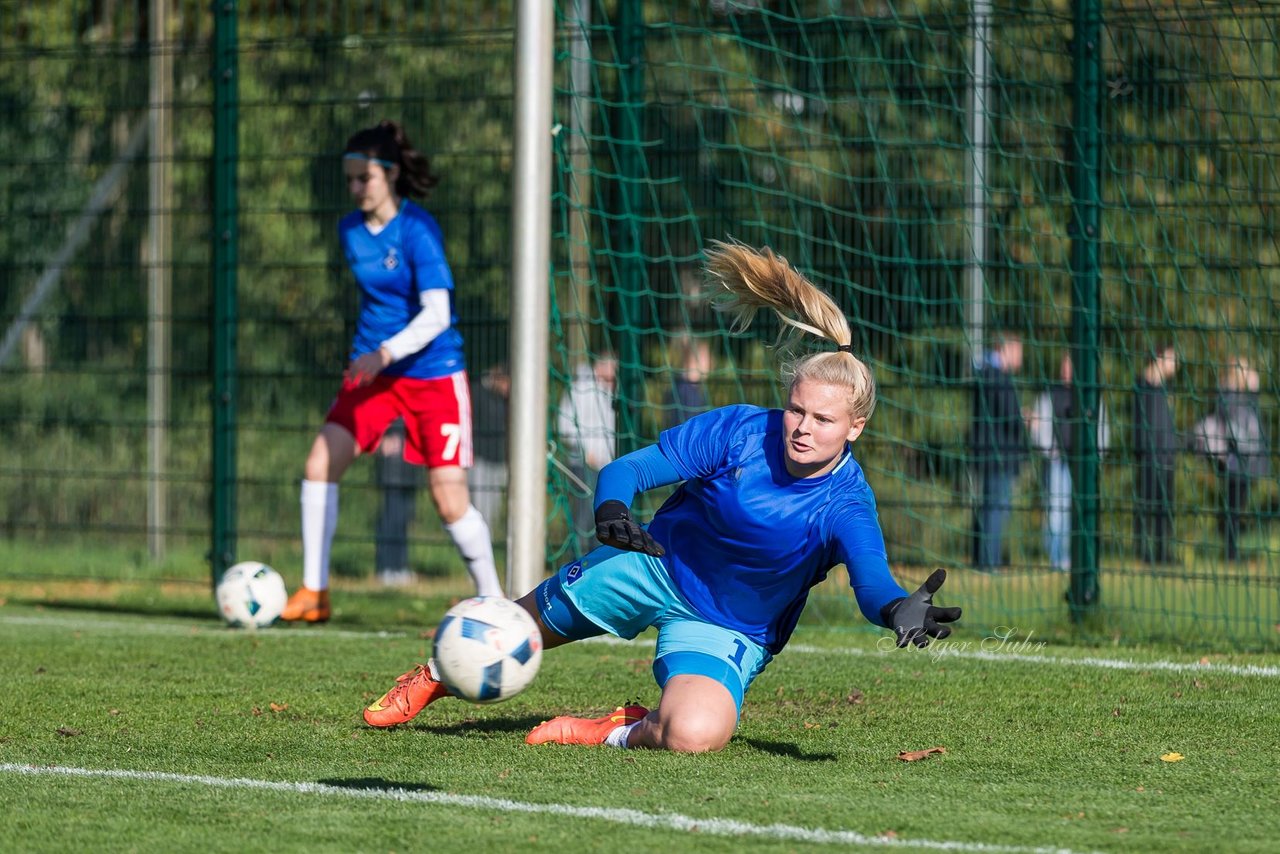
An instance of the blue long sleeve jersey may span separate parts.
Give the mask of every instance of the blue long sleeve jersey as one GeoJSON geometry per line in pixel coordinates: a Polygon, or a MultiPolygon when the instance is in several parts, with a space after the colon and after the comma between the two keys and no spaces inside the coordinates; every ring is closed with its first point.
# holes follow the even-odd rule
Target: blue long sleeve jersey
{"type": "Polygon", "coordinates": [[[594,503],[616,498],[629,506],[636,492],[684,481],[656,513],[647,530],[667,550],[663,560],[680,593],[707,620],[742,632],[777,655],[791,636],[810,591],[837,564],[845,565],[862,614],[874,624],[881,625],[881,607],[908,594],[891,577],[873,493],[849,450],[832,472],[816,478],[795,478],[786,470],[781,411],[739,404],[710,411],[661,433],[658,444],[618,458],[601,472],[594,503]]]}
{"type": "Polygon", "coordinates": [[[422,349],[390,365],[383,371],[384,375],[428,379],[448,376],[464,368],[463,350],[454,307],[454,281],[444,252],[442,230],[432,215],[411,201],[405,200],[394,218],[377,235],[370,232],[360,211],[351,212],[340,221],[338,230],[342,249],[361,290],[360,309],[351,354],[352,359],[378,349],[382,343],[404,329],[421,310],[421,292],[433,289],[446,289],[449,293],[451,325],[422,349]]]}

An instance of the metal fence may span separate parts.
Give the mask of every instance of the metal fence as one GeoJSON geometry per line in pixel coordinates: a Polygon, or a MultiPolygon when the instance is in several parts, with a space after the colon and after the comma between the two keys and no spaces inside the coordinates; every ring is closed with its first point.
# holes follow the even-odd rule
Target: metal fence
{"type": "MultiPolygon", "coordinates": [[[[1280,78],[1274,4],[1206,2],[866,3],[565,1],[556,5],[551,415],[580,365],[618,356],[618,450],[652,441],[667,419],[680,356],[694,340],[710,346],[709,401],[777,403],[771,324],[747,338],[731,336],[702,298],[697,265],[707,239],[731,236],[775,246],[842,302],[879,377],[883,400],[858,454],[876,489],[892,560],[907,575],[939,564],[956,568],[954,589],[984,619],[1124,636],[1273,647],[1280,618],[1275,449],[1264,448],[1271,474],[1250,479],[1245,497],[1196,438],[1242,356],[1256,373],[1258,422],[1267,438],[1277,435],[1276,213],[1280,192],[1280,113],[1270,95],[1280,78]],[[999,331],[1018,333],[1028,353],[1015,387],[1028,410],[1056,379],[1061,355],[1075,355],[1081,411],[1070,426],[1085,442],[1073,461],[1072,572],[1057,574],[1043,535],[1054,501],[1041,483],[1049,463],[1032,453],[1017,479],[998,572],[968,572],[978,487],[972,476],[972,370],[999,331]],[[1145,561],[1133,537],[1144,500],[1131,400],[1152,348],[1174,343],[1181,367],[1168,385],[1178,442],[1164,554],[1145,561]],[[1112,418],[1107,453],[1089,447],[1100,400],[1112,418]]],[[[107,576],[145,551],[177,575],[199,575],[237,555],[296,560],[298,481],[306,451],[338,381],[353,327],[356,295],[333,230],[348,206],[336,156],[348,134],[385,116],[401,120],[444,178],[428,205],[443,225],[472,372],[508,357],[513,5],[440,2],[53,2],[0,9],[0,190],[3,346],[0,391],[0,523],[20,565],[24,546],[68,548],[68,572],[107,576]]],[[[335,572],[369,573],[380,493],[372,464],[345,478],[335,572]]],[[[548,566],[574,550],[574,501],[587,491],[552,417],[548,566]]],[[[455,569],[427,502],[419,502],[412,547],[421,569],[455,569]]],[[[814,611],[840,617],[848,599],[823,593],[814,611]]]]}

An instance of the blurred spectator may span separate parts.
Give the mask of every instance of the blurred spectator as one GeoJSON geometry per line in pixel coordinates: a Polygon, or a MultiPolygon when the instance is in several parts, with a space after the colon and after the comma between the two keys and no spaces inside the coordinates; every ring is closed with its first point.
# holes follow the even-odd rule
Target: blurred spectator
{"type": "MultiPolygon", "coordinates": [[[[1047,458],[1044,470],[1044,547],[1052,568],[1059,571],[1069,571],[1071,564],[1071,509],[1072,487],[1071,462],[1075,425],[1080,419],[1072,386],[1073,364],[1069,354],[1065,354],[1060,364],[1059,382],[1051,386],[1037,398],[1030,425],[1031,443],[1047,458]]],[[[1110,434],[1105,404],[1099,400],[1097,446],[1100,455],[1109,448],[1110,434]]]]}
{"type": "Polygon", "coordinates": [[[472,383],[472,406],[474,445],[474,462],[468,473],[469,486],[473,503],[489,524],[491,530],[497,531],[507,486],[508,474],[507,460],[508,406],[511,382],[506,363],[497,363],[485,369],[478,382],[472,383]]]}
{"type": "Polygon", "coordinates": [[[596,543],[593,498],[598,471],[615,458],[616,418],[614,407],[617,361],[611,357],[603,357],[590,364],[580,364],[570,386],[561,398],[557,421],[557,431],[568,453],[570,470],[581,483],[574,485],[573,521],[579,554],[584,554],[596,543]]]}
{"type": "Polygon", "coordinates": [[[1148,563],[1169,563],[1172,557],[1175,460],[1179,444],[1166,385],[1178,368],[1177,354],[1172,344],[1162,343],[1152,351],[1152,357],[1137,379],[1133,397],[1132,442],[1135,458],[1136,504],[1134,512],[1135,547],[1139,558],[1148,563]]]}
{"type": "Polygon", "coordinates": [[[1269,442],[1262,424],[1259,402],[1260,375],[1246,359],[1237,357],[1228,362],[1220,382],[1217,404],[1214,412],[1199,422],[1193,434],[1194,447],[1213,461],[1220,477],[1222,488],[1219,530],[1223,540],[1226,559],[1232,561],[1240,559],[1239,542],[1242,526],[1242,517],[1247,511],[1252,482],[1270,473],[1269,442]]]}
{"type": "Polygon", "coordinates": [[[973,564],[979,570],[990,571],[1002,565],[1002,541],[1004,529],[1011,514],[1013,485],[1027,456],[1027,432],[1012,376],[1022,368],[1023,346],[1020,338],[1011,333],[996,337],[996,345],[975,368],[970,445],[975,472],[980,491],[974,517],[973,538],[973,564]]]}
{"type": "Polygon", "coordinates": [[[673,427],[710,408],[705,385],[706,378],[712,368],[712,358],[710,344],[704,339],[686,339],[678,341],[675,348],[676,358],[674,362],[678,367],[664,401],[664,428],[673,427]]]}

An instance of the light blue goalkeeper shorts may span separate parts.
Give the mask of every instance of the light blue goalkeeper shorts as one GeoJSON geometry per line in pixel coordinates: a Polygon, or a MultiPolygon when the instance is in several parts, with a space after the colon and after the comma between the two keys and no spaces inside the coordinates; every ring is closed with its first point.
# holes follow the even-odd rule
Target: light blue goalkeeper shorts
{"type": "Polygon", "coordinates": [[[644,554],[602,546],[563,567],[536,589],[536,599],[542,624],[564,637],[577,640],[609,633],[630,640],[651,626],[659,629],[653,672],[660,688],[675,675],[701,675],[723,684],[733,697],[739,713],[746,690],[772,658],[765,648],[742,633],[705,621],[677,591],[661,560],[644,554]]]}

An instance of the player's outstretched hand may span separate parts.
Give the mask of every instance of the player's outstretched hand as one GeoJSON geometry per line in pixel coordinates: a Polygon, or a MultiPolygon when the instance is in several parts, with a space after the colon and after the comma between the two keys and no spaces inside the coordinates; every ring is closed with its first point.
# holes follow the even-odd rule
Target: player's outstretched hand
{"type": "Polygon", "coordinates": [[[938,568],[911,596],[894,600],[882,608],[881,614],[884,624],[894,630],[899,648],[906,647],[910,642],[922,648],[928,645],[933,638],[942,639],[951,634],[951,627],[941,624],[954,622],[961,617],[961,607],[951,607],[945,608],[932,605],[932,598],[945,580],[946,570],[938,568]]]}
{"type": "Polygon", "coordinates": [[[596,533],[597,539],[603,544],[627,551],[641,552],[655,557],[662,556],[665,552],[664,548],[642,527],[632,519],[625,504],[617,500],[606,500],[595,510],[596,533]]]}

